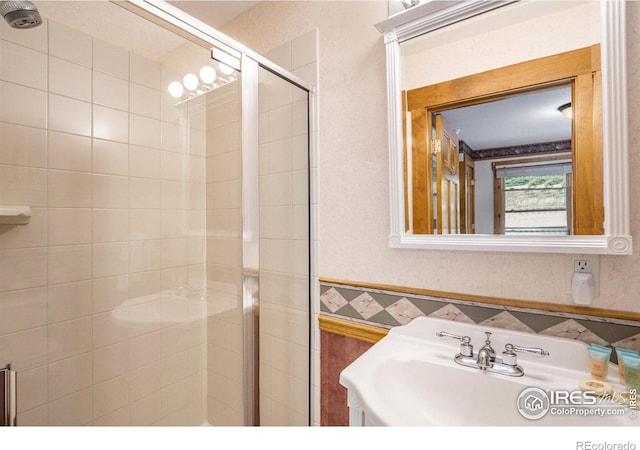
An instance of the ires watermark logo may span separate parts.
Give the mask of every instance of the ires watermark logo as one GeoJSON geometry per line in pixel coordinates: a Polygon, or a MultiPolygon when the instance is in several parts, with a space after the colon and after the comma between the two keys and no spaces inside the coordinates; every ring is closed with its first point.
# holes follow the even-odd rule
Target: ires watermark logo
{"type": "Polygon", "coordinates": [[[539,420],[548,414],[558,416],[567,415],[590,416],[610,416],[627,414],[627,408],[623,405],[628,404],[630,418],[635,418],[637,411],[637,393],[635,389],[631,389],[626,397],[620,396],[620,394],[596,396],[592,393],[580,391],[552,390],[548,391],[535,387],[530,387],[523,390],[517,398],[517,409],[522,416],[530,420],[539,420]]]}

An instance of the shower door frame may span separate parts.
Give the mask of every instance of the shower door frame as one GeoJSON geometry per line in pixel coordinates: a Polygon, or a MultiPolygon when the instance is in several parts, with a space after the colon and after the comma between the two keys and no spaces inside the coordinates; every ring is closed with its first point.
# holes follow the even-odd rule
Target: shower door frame
{"type": "Polygon", "coordinates": [[[311,156],[316,139],[311,139],[311,120],[315,115],[312,105],[317,105],[317,94],[314,87],[294,74],[206,24],[196,19],[163,0],[131,0],[123,1],[109,0],[120,6],[211,51],[211,57],[241,72],[241,102],[242,204],[243,230],[242,260],[243,360],[243,396],[245,425],[259,425],[258,332],[259,286],[259,184],[258,133],[259,129],[258,90],[258,70],[262,68],[307,92],[308,121],[307,126],[308,151],[309,221],[309,286],[308,290],[309,304],[309,347],[308,426],[312,420],[312,387],[311,336],[312,332],[311,283],[312,278],[311,193],[311,156]]]}

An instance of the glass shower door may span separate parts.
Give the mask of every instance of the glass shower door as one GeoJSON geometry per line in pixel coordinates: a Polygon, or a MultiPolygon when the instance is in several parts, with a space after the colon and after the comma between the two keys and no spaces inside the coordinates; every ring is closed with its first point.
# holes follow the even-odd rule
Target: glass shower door
{"type": "Polygon", "coordinates": [[[309,147],[308,92],[260,67],[258,75],[259,85],[259,103],[260,285],[259,331],[260,341],[260,419],[262,425],[309,425],[310,347],[310,270],[309,247],[310,243],[309,220],[309,147]]]}

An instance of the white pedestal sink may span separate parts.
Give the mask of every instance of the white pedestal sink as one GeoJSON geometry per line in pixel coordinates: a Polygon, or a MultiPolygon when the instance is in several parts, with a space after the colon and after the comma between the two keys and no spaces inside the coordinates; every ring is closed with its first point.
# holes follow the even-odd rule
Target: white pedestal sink
{"type": "MultiPolygon", "coordinates": [[[[576,340],[545,336],[419,316],[406,326],[393,328],[389,334],[341,372],[340,383],[347,388],[350,413],[350,425],[424,426],[428,425],[485,426],[639,426],[640,420],[636,416],[637,411],[608,399],[597,398],[579,391],[579,383],[590,378],[586,344],[576,340]],[[525,370],[522,377],[505,376],[459,365],[454,362],[454,357],[459,351],[459,341],[443,340],[435,335],[439,330],[470,337],[476,353],[484,344],[486,331],[492,332],[492,346],[499,357],[507,343],[529,347],[540,347],[548,351],[550,355],[539,358],[526,354],[518,354],[518,364],[525,370]],[[520,412],[525,401],[536,400],[540,393],[547,396],[547,403],[541,406],[543,415],[536,420],[525,417],[529,411],[520,412]],[[533,391],[537,397],[526,398],[533,391]]],[[[618,393],[626,390],[618,381],[617,366],[610,364],[608,381],[618,393]]]]}

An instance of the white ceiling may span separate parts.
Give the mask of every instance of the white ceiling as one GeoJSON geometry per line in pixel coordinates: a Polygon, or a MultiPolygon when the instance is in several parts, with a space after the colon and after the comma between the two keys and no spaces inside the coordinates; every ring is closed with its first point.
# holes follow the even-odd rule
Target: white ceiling
{"type": "Polygon", "coordinates": [[[204,1],[178,0],[169,1],[169,2],[186,13],[206,23],[214,28],[219,29],[231,20],[259,2],[259,1],[240,0],[204,1]]]}
{"type": "Polygon", "coordinates": [[[464,141],[474,150],[478,150],[567,140],[571,140],[572,130],[572,122],[558,111],[558,107],[571,101],[571,86],[565,86],[556,88],[519,95],[496,101],[445,111],[441,114],[452,128],[460,130],[458,134],[459,139],[464,141]]]}

